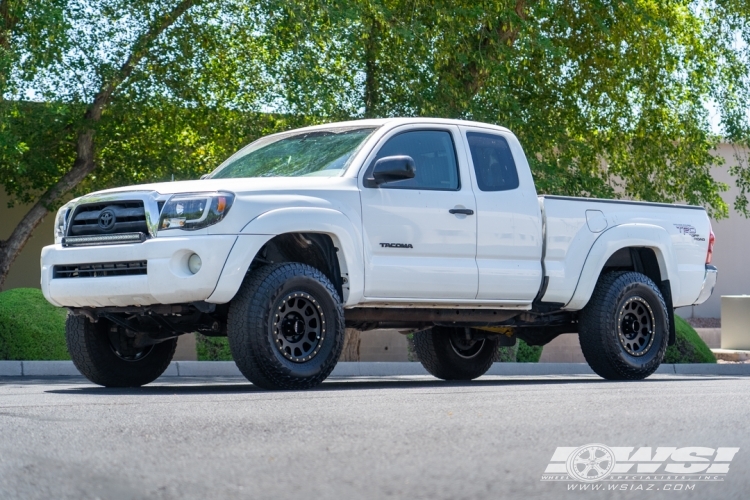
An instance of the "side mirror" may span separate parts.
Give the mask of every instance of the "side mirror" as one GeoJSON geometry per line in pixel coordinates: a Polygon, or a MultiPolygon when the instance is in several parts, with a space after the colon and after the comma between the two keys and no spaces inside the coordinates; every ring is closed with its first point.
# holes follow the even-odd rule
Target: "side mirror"
{"type": "Polygon", "coordinates": [[[404,155],[390,156],[382,158],[376,161],[372,170],[371,177],[365,179],[367,187],[376,187],[385,183],[414,178],[416,171],[415,161],[410,156],[404,155]]]}

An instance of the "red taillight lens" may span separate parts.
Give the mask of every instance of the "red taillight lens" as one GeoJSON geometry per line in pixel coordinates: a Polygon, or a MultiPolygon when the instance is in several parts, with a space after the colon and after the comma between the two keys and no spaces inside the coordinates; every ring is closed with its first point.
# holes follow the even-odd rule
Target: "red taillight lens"
{"type": "Polygon", "coordinates": [[[706,258],[706,264],[711,264],[712,261],[714,245],[715,241],[715,237],[714,233],[711,228],[709,237],[707,253],[706,258]]]}

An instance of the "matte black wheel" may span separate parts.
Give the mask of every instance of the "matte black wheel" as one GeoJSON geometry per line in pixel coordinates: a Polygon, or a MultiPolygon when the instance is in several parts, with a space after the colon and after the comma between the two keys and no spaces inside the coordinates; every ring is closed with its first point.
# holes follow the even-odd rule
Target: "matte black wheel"
{"type": "Polygon", "coordinates": [[[306,389],[319,385],[332,371],[341,353],[345,331],[343,309],[336,289],[324,274],[311,266],[298,263],[284,263],[266,266],[258,270],[247,279],[230,305],[227,330],[230,348],[234,359],[241,372],[254,384],[265,389],[306,389]]]}
{"type": "Polygon", "coordinates": [[[77,369],[92,382],[107,387],[138,387],[154,381],[166,370],[173,357],[177,342],[176,337],[156,344],[143,347],[134,347],[131,340],[124,334],[123,329],[102,318],[96,323],[91,323],[87,317],[69,314],[66,321],[66,339],[68,350],[77,369]]]}
{"type": "Polygon", "coordinates": [[[613,272],[601,276],[589,302],[581,312],[579,327],[579,340],[585,358],[593,370],[604,378],[614,380],[630,380],[646,378],[659,368],[667,347],[669,326],[665,302],[656,284],[643,274],[635,272],[613,272]]]}
{"type": "Polygon", "coordinates": [[[427,330],[421,331],[414,334],[414,346],[420,361],[430,374],[445,380],[472,380],[486,373],[492,364],[498,345],[498,339],[494,337],[474,340],[467,339],[464,328],[434,327],[427,330]]]}

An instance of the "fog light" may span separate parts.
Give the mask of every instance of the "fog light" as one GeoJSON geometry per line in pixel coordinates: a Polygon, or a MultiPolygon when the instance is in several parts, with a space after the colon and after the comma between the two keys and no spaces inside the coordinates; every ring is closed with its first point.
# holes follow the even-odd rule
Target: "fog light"
{"type": "Polygon", "coordinates": [[[192,254],[188,260],[188,267],[191,273],[197,274],[201,268],[202,264],[201,258],[196,254],[192,254]]]}

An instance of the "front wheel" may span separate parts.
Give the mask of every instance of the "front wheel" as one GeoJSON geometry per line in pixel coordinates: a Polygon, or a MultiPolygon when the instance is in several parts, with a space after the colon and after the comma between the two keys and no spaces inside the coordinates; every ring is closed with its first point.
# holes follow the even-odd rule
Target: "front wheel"
{"type": "Polygon", "coordinates": [[[227,332],[230,349],[236,364],[245,377],[259,387],[266,389],[306,389],[319,385],[334,369],[342,350],[345,330],[343,307],[335,287],[323,273],[308,265],[297,263],[282,263],[262,267],[249,276],[230,305],[227,332]]]}
{"type": "Polygon", "coordinates": [[[633,380],[646,378],[657,370],[663,359],[668,344],[669,320],[666,305],[661,293],[655,283],[643,274],[635,272],[611,272],[600,277],[590,301],[581,312],[579,324],[579,339],[582,351],[590,367],[603,378],[614,380],[633,380]]]}
{"type": "Polygon", "coordinates": [[[491,366],[498,347],[498,338],[494,336],[478,339],[467,338],[465,328],[442,327],[434,327],[414,334],[414,342],[415,350],[420,361],[431,375],[446,380],[472,380],[484,374],[491,366]]]}
{"type": "Polygon", "coordinates": [[[69,353],[77,369],[87,378],[96,384],[108,387],[138,387],[154,381],[167,369],[175,352],[177,341],[176,337],[156,344],[140,347],[134,347],[122,328],[101,317],[97,323],[93,323],[83,316],[69,314],[66,321],[66,341],[69,353]]]}

